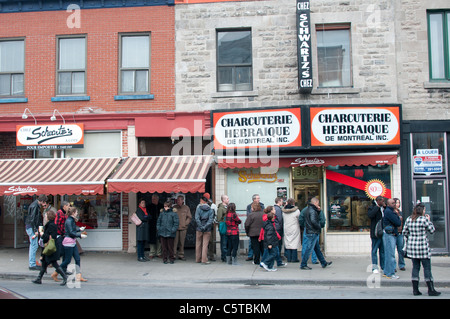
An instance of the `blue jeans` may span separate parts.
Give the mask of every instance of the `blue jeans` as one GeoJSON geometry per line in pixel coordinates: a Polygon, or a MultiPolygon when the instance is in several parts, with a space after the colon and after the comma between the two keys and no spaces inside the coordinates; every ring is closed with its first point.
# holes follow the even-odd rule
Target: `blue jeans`
{"type": "MultiPolygon", "coordinates": [[[[385,264],[385,254],[383,242],[382,238],[371,238],[372,244],[371,256],[372,260],[372,265],[378,265],[378,261],[377,252],[378,251],[380,262],[380,268],[384,270],[385,264]]],[[[374,267],[376,266],[371,266],[374,267]]]]}
{"type": "Polygon", "coordinates": [[[322,266],[326,265],[326,261],[320,249],[319,240],[319,235],[317,234],[306,234],[306,237],[304,241],[305,246],[302,246],[302,260],[299,268],[307,266],[307,262],[313,250],[315,252],[322,266]],[[303,247],[305,248],[304,253],[303,252],[303,247]]]}
{"type": "Polygon", "coordinates": [[[277,256],[277,255],[279,252],[278,247],[274,247],[271,249],[267,249],[269,248],[264,249],[264,252],[263,257],[265,256],[264,260],[264,264],[266,264],[269,269],[273,269],[275,260],[276,260],[277,256]]]}
{"type": "Polygon", "coordinates": [[[27,234],[29,237],[30,242],[29,251],[29,267],[35,267],[36,265],[36,254],[38,247],[38,239],[37,235],[33,240],[32,237],[36,234],[32,231],[34,230],[30,227],[27,227],[26,230],[27,234]]]}
{"type": "Polygon", "coordinates": [[[249,247],[248,252],[248,256],[246,257],[250,258],[253,258],[253,250],[251,242],[250,237],[248,237],[249,239],[248,243],[249,247]]]}
{"type": "Polygon", "coordinates": [[[225,234],[220,234],[220,242],[221,256],[221,260],[224,261],[226,260],[227,252],[227,240],[228,236],[225,234]]]}
{"type": "Polygon", "coordinates": [[[425,281],[433,281],[433,279],[431,271],[431,259],[412,259],[412,263],[413,267],[412,272],[412,280],[419,281],[420,277],[419,278],[420,267],[421,262],[422,264],[424,269],[424,273],[425,281]]]}
{"type": "Polygon", "coordinates": [[[399,234],[396,238],[396,246],[398,254],[398,267],[400,268],[404,268],[405,266],[405,262],[404,258],[403,253],[404,240],[403,235],[399,234]]]}
{"type": "Polygon", "coordinates": [[[64,246],[65,256],[64,254],[64,259],[60,266],[63,270],[65,272],[67,271],[67,267],[70,263],[72,258],[73,257],[77,266],[80,267],[80,256],[78,251],[78,247],[75,245],[74,247],[70,247],[64,246]]]}
{"type": "Polygon", "coordinates": [[[396,262],[395,257],[396,240],[396,236],[384,232],[383,235],[383,242],[385,255],[384,274],[388,277],[395,275],[396,262]]]}
{"type": "MultiPolygon", "coordinates": [[[[306,248],[303,247],[306,247],[305,242],[306,242],[307,244],[308,240],[306,237],[306,232],[304,232],[303,235],[302,252],[302,260],[303,258],[304,252],[306,248]]],[[[317,256],[314,250],[312,252],[311,260],[313,264],[316,264],[317,262],[317,256]]]]}
{"type": "MultiPolygon", "coordinates": [[[[277,253],[275,257],[275,259],[277,262],[277,266],[279,266],[283,264],[283,262],[281,256],[280,250],[279,247],[281,246],[278,246],[277,249],[277,253]]],[[[262,255],[261,259],[261,263],[265,263],[267,266],[266,260],[268,257],[268,249],[264,249],[263,255],[262,255]]],[[[285,249],[285,253],[286,255],[286,251],[285,249]]]]}

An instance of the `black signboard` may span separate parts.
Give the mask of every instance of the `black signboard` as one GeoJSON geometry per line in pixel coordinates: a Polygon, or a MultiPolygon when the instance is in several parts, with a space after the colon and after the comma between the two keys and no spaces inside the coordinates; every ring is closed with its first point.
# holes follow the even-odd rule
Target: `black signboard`
{"type": "Polygon", "coordinates": [[[299,87],[300,93],[305,94],[311,93],[313,86],[312,61],[311,53],[311,31],[310,8],[310,0],[297,0],[297,4],[296,15],[297,19],[298,53],[299,87]]]}

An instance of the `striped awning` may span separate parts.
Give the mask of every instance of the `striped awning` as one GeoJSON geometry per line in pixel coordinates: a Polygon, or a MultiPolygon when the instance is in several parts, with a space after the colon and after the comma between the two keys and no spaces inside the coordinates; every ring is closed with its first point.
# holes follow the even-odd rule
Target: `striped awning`
{"type": "Polygon", "coordinates": [[[134,157],[126,158],[117,171],[107,180],[109,192],[123,192],[127,193],[132,192],[136,193],[141,192],[156,192],[160,193],[165,192],[180,192],[187,193],[204,192],[205,188],[206,176],[213,160],[213,156],[155,156],[153,157],[134,157]]]}
{"type": "Polygon", "coordinates": [[[74,194],[79,195],[104,194],[105,179],[113,172],[121,158],[74,158],[72,159],[44,159],[0,160],[0,195],[29,195],[50,194],[55,195],[74,194]]]}

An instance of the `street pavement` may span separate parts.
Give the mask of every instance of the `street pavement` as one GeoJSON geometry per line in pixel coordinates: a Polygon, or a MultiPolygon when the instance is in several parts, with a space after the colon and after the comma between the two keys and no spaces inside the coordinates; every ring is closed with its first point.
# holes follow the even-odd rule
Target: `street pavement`
{"type": "MultiPolygon", "coordinates": [[[[129,284],[161,286],[174,285],[189,285],[207,283],[258,285],[325,285],[354,286],[374,288],[382,286],[401,286],[410,287],[411,269],[411,261],[406,258],[406,271],[397,271],[398,279],[388,279],[379,274],[372,274],[370,255],[346,256],[326,256],[327,261],[333,261],[329,267],[323,268],[319,265],[307,264],[313,269],[309,270],[301,270],[298,263],[290,263],[285,267],[279,267],[277,272],[268,272],[249,261],[245,261],[246,256],[242,255],[238,258],[240,266],[229,265],[218,260],[206,265],[195,263],[195,249],[186,249],[186,261],[177,260],[174,264],[164,264],[159,257],[147,262],[138,262],[136,254],[121,252],[99,252],[85,251],[81,256],[81,273],[90,283],[115,284],[125,283],[129,284]]],[[[1,248],[0,253],[0,285],[2,280],[33,280],[39,272],[28,270],[28,249],[11,249],[1,248]]],[[[450,256],[432,256],[432,271],[436,287],[450,288],[450,256]]],[[[43,280],[52,280],[50,276],[54,269],[49,268],[43,280]]],[[[423,282],[423,269],[419,275],[423,282]]]]}

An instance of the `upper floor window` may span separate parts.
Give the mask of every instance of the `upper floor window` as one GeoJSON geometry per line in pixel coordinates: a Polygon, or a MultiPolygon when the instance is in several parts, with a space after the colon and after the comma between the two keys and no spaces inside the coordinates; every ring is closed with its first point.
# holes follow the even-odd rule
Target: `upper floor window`
{"type": "Polygon", "coordinates": [[[317,39],[318,70],[319,82],[319,87],[352,87],[351,57],[350,24],[340,24],[338,25],[316,25],[317,39]]]}
{"type": "Polygon", "coordinates": [[[132,35],[121,35],[120,40],[120,46],[121,44],[120,52],[119,89],[120,93],[143,93],[148,94],[150,91],[149,85],[150,81],[150,34],[136,34],[132,35]]]}
{"type": "Polygon", "coordinates": [[[252,39],[250,30],[222,30],[217,32],[217,77],[218,91],[249,91],[253,90],[252,66],[252,39]]]}
{"type": "Polygon", "coordinates": [[[23,39],[19,40],[0,40],[0,96],[24,96],[24,84],[25,44],[23,39]]]}
{"type": "Polygon", "coordinates": [[[430,80],[443,80],[450,81],[450,10],[443,10],[441,11],[432,11],[428,12],[428,27],[430,74],[430,80]]]}
{"type": "Polygon", "coordinates": [[[60,37],[58,40],[58,57],[57,80],[57,94],[61,95],[80,94],[86,94],[86,37],[72,37],[64,38],[60,37]]]}

